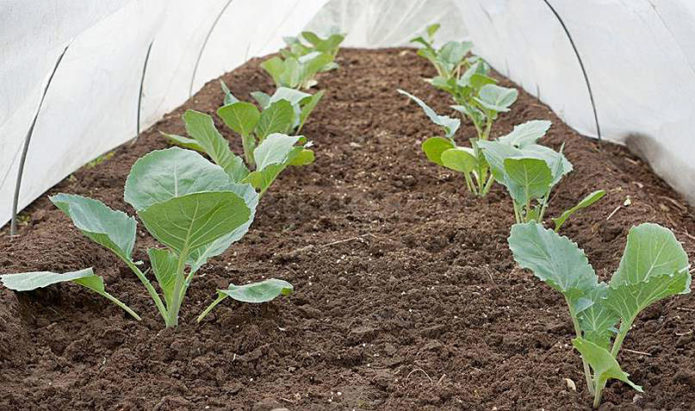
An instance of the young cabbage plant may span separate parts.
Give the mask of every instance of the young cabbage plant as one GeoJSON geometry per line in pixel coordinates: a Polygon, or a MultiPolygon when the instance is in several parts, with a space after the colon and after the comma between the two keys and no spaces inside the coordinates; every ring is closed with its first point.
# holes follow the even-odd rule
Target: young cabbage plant
{"type": "Polygon", "coordinates": [[[600,405],[602,392],[609,378],[621,380],[640,392],[642,388],[633,383],[619,365],[618,355],[627,334],[640,312],[654,303],[671,296],[689,293],[691,281],[688,258],[682,246],[670,230],[655,224],[647,223],[630,228],[624,252],[617,270],[608,283],[600,282],[583,251],[571,240],[534,222],[513,225],[509,239],[510,248],[517,263],[523,268],[530,269],[538,278],[563,295],[567,303],[576,336],[572,342],[582,357],[588,390],[594,397],[594,408],[600,405]]]}
{"type": "MultiPolygon", "coordinates": [[[[253,104],[239,101],[222,107],[218,110],[218,114],[227,125],[241,136],[244,153],[244,160],[231,151],[228,143],[215,127],[213,120],[209,115],[192,110],[185,111],[183,117],[188,137],[163,133],[166,138],[178,145],[207,154],[218,165],[225,171],[234,183],[249,183],[263,195],[283,170],[292,165],[297,166],[306,165],[314,162],[314,152],[308,148],[312,145],[302,136],[289,136],[282,133],[292,127],[296,120],[295,112],[289,100],[281,99],[272,103],[261,113],[253,104]]],[[[303,124],[311,109],[304,106],[306,113],[301,111],[299,117],[299,127],[303,124]]]]}
{"type": "Polygon", "coordinates": [[[275,56],[259,64],[272,78],[277,88],[284,87],[295,89],[309,89],[317,84],[315,78],[318,73],[333,70],[339,66],[334,62],[340,44],[346,35],[339,33],[332,33],[325,40],[311,32],[302,32],[301,38],[293,37],[286,37],[285,41],[288,47],[280,51],[280,56],[275,56]],[[303,38],[307,43],[302,42],[303,38]]]}
{"type": "Polygon", "coordinates": [[[434,36],[441,26],[438,24],[434,24],[427,27],[425,35],[411,39],[410,42],[418,44],[422,46],[418,50],[417,54],[426,59],[433,65],[437,72],[437,77],[438,81],[446,82],[446,81],[459,78],[463,69],[471,63],[466,57],[473,48],[473,43],[466,41],[449,41],[437,49],[434,44],[434,36]]]}
{"type": "MultiPolygon", "coordinates": [[[[572,166],[561,151],[557,152],[536,142],[544,136],[552,122],[541,120],[533,120],[514,127],[513,131],[495,141],[479,141],[478,144],[496,181],[506,187],[512,199],[516,222],[520,223],[533,221],[541,223],[546,212],[552,190],[566,174],[572,171],[572,166]]],[[[593,204],[605,195],[605,191],[599,190],[590,194],[573,207],[554,220],[557,231],[572,214],[593,204]]]]}
{"type": "Polygon", "coordinates": [[[489,75],[490,67],[484,60],[476,56],[467,57],[473,47],[472,42],[448,42],[439,49],[434,48],[434,35],[439,28],[439,23],[427,27],[425,36],[416,37],[410,41],[424,46],[418,50],[418,54],[431,62],[437,71],[437,77],[425,80],[435,87],[448,93],[456,104],[451,106],[471,121],[476,130],[478,140],[489,140],[492,125],[500,113],[509,111],[509,107],[516,101],[518,94],[516,89],[498,86],[496,80],[489,75]]]}
{"type": "Polygon", "coordinates": [[[133,271],[147,289],[167,327],[177,327],[180,310],[187,290],[196,273],[209,259],[222,253],[234,242],[244,236],[253,220],[259,196],[249,184],[235,184],[222,168],[213,164],[195,152],[176,148],[150,152],[134,164],[125,184],[124,199],[132,206],[150,234],[165,247],[147,249],[152,270],[161,290],[161,297],[132,256],[135,244],[137,223],[134,217],[112,209],[99,201],[77,195],[59,194],[49,199],[67,215],[84,235],[113,252],[133,271]]]}
{"type": "MultiPolygon", "coordinates": [[[[329,55],[335,60],[341,44],[345,38],[346,34],[339,32],[338,27],[333,27],[324,39],[317,34],[310,31],[304,31],[299,36],[295,36],[284,37],[283,39],[287,47],[279,52],[283,58],[299,58],[313,52],[325,53],[329,55]]],[[[332,61],[320,69],[321,73],[338,68],[337,62],[332,61]]]]}
{"type": "Polygon", "coordinates": [[[432,122],[443,128],[444,136],[430,137],[423,142],[422,149],[428,159],[436,164],[445,167],[463,174],[468,190],[476,195],[485,196],[489,191],[494,181],[493,175],[489,173],[489,167],[479,148],[477,139],[471,139],[471,147],[457,146],[454,136],[460,125],[460,120],[451,117],[438,114],[419,98],[402,90],[397,91],[408,97],[419,105],[432,122]]]}
{"type": "Polygon", "coordinates": [[[19,292],[23,292],[30,291],[48,286],[54,284],[65,282],[72,282],[80,285],[108,299],[121,308],[134,318],[140,322],[141,317],[125,304],[107,292],[105,290],[104,282],[102,278],[94,273],[91,267],[82,270],[60,274],[52,272],[30,272],[14,274],[8,274],[0,275],[0,283],[7,288],[19,292]]]}

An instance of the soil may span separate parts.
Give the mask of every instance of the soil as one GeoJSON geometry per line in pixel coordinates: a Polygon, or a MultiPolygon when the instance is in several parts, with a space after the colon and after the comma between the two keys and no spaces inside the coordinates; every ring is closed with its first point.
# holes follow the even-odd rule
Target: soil
{"type": "MultiPolygon", "coordinates": [[[[114,255],[82,236],[44,195],[27,210],[19,236],[10,240],[5,227],[0,238],[0,273],[42,270],[67,271],[91,266],[106,279],[107,289],[140,313],[144,321],[136,322],[106,300],[75,285],[64,284],[21,295],[0,289],[0,409],[306,409],[587,409],[591,401],[584,384],[580,359],[569,343],[574,333],[562,297],[515,265],[506,242],[513,215],[511,202],[499,184],[484,200],[467,194],[462,177],[428,162],[418,147],[423,139],[438,132],[418,107],[395,92],[402,87],[447,112],[448,98],[421,80],[434,74],[429,65],[408,49],[365,50],[345,49],[339,56],[340,69],[321,75],[318,86],[328,92],[303,131],[316,144],[316,164],[286,171],[262,199],[253,227],[242,241],[204,267],[189,291],[178,330],[165,329],[141,283],[114,255]],[[261,306],[225,301],[199,325],[193,320],[214,297],[214,289],[270,277],[283,278],[294,284],[295,294],[261,306]]],[[[608,196],[567,223],[563,232],[578,242],[602,277],[616,269],[630,226],[655,221],[672,229],[693,260],[695,249],[695,217],[685,201],[624,147],[587,140],[575,133],[538,100],[521,91],[517,104],[495,124],[493,135],[509,132],[514,125],[532,119],[550,119],[554,124],[543,142],[558,150],[562,142],[575,170],[556,188],[548,215],[555,215],[595,189],[606,188],[608,196]]],[[[619,359],[634,381],[644,386],[644,395],[614,380],[604,393],[603,409],[692,409],[695,398],[695,298],[689,294],[661,302],[643,312],[626,341],[619,359]]],[[[167,147],[157,130],[184,134],[180,115],[188,107],[211,113],[223,103],[218,81],[211,81],[193,98],[102,163],[79,170],[50,191],[76,193],[100,199],[115,209],[134,212],[123,200],[123,184],[133,162],[149,151],[167,147]]],[[[273,91],[256,58],[223,77],[238,97],[255,90],[273,91]]],[[[146,262],[145,245],[152,242],[140,224],[136,258],[146,262]]],[[[461,142],[474,133],[471,124],[464,124],[458,137],[461,142]]],[[[241,143],[227,132],[235,151],[241,143]]]]}

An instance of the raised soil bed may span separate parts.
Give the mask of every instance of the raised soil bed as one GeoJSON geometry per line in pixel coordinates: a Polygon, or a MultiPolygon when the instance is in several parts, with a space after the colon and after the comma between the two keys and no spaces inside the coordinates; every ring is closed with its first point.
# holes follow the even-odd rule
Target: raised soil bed
{"type": "MultiPolygon", "coordinates": [[[[316,164],[286,171],[263,198],[252,228],[242,241],[204,267],[190,289],[178,330],[165,329],[141,283],[118,259],[80,234],[44,195],[27,210],[19,237],[10,240],[6,227],[0,237],[0,273],[41,270],[64,271],[90,267],[105,278],[109,290],[144,316],[138,323],[107,301],[75,285],[61,285],[22,295],[0,289],[0,409],[276,409],[451,409],[588,408],[591,400],[585,388],[579,354],[569,344],[574,334],[563,298],[528,273],[516,267],[506,242],[513,219],[512,202],[499,184],[484,200],[467,194],[462,177],[428,162],[419,147],[421,140],[437,131],[417,106],[395,92],[405,88],[446,112],[449,99],[421,80],[434,74],[428,63],[406,48],[373,51],[345,49],[339,57],[340,69],[323,75],[318,84],[328,92],[303,131],[316,143],[316,164]],[[213,298],[215,288],[271,277],[284,278],[295,285],[295,294],[264,305],[244,305],[227,300],[198,326],[193,319],[213,298]]],[[[695,222],[692,209],[638,158],[621,147],[589,140],[577,135],[536,99],[522,92],[510,113],[502,115],[492,134],[499,135],[530,119],[550,119],[554,124],[543,142],[556,149],[565,142],[565,153],[576,169],[556,188],[548,214],[555,215],[594,189],[607,189],[607,197],[566,224],[562,231],[583,247],[600,276],[607,276],[617,267],[630,226],[653,221],[671,228],[695,260],[695,222]]],[[[628,336],[620,360],[635,382],[644,386],[644,395],[614,380],[605,391],[603,407],[689,409],[695,402],[695,297],[688,295],[666,300],[644,311],[628,336]]],[[[157,130],[184,133],[180,115],[189,108],[212,113],[223,103],[218,81],[212,81],[188,102],[100,164],[79,170],[50,191],[94,196],[114,208],[135,213],[123,200],[123,184],[133,162],[149,151],[167,147],[157,130]]],[[[223,78],[238,97],[255,90],[273,91],[256,58],[223,78]]],[[[146,247],[154,242],[140,225],[135,257],[147,262],[146,247]]],[[[459,131],[461,143],[474,132],[470,123],[459,131]]]]}

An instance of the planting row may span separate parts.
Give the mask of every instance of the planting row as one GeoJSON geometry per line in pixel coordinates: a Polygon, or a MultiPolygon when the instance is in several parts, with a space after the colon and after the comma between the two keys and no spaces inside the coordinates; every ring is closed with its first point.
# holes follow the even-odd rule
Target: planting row
{"type": "Polygon", "coordinates": [[[421,100],[403,90],[398,90],[421,106],[428,117],[443,130],[444,136],[430,137],[421,146],[429,161],[463,174],[468,191],[484,197],[496,181],[506,188],[512,201],[516,224],[512,226],[508,244],[519,266],[532,270],[536,277],[564,296],[576,336],[571,342],[581,355],[588,392],[594,396],[594,408],[599,406],[603,389],[609,379],[621,380],[640,392],[642,388],[630,380],[617,361],[622,344],[639,313],[652,304],[670,296],[689,293],[691,281],[688,258],[682,246],[670,230],[655,224],[646,223],[630,229],[625,249],[617,270],[607,283],[600,281],[584,253],[575,243],[557,233],[572,214],[600,200],[605,194],[604,190],[593,191],[574,206],[553,218],[554,230],[544,228],[543,221],[552,190],[564,176],[572,171],[572,166],[564,155],[538,143],[551,125],[549,121],[534,120],[515,126],[511,133],[490,141],[491,130],[500,113],[507,112],[517,97],[517,90],[498,86],[489,74],[490,67],[479,57],[468,55],[473,46],[470,42],[449,42],[438,48],[433,47],[433,38],[439,26],[431,25],[424,36],[412,40],[421,45],[418,54],[431,62],[437,71],[437,76],[426,80],[433,86],[449,94],[455,104],[451,106],[475,127],[476,135],[469,139],[471,148],[457,146],[454,137],[461,120],[438,114],[421,100]]]}
{"type": "MultiPolygon", "coordinates": [[[[177,327],[180,311],[187,291],[199,270],[210,258],[220,255],[245,235],[253,221],[259,200],[286,167],[307,165],[315,161],[311,143],[299,133],[323,95],[323,91],[311,94],[299,90],[316,85],[316,74],[338,68],[334,60],[345,34],[335,32],[324,39],[311,32],[303,32],[299,38],[286,38],[287,48],[281,51],[281,57],[270,58],[261,65],[276,82],[276,90],[271,96],[261,92],[250,93],[257,104],[238,100],[223,82],[224,104],[217,112],[222,121],[241,138],[243,149],[241,156],[231,151],[228,143],[216,128],[212,116],[189,109],[183,116],[188,137],[164,133],[163,137],[179,147],[149,152],[133,165],[125,183],[124,200],[133,207],[149,233],[164,246],[147,249],[150,269],[143,271],[144,263],[132,259],[136,238],[137,220],[121,211],[114,210],[97,200],[70,194],[57,194],[49,199],[71,219],[75,226],[87,237],[111,251],[129,267],[145,287],[167,327],[177,327]],[[147,276],[150,270],[156,280],[159,292],[147,276]],[[214,163],[198,153],[205,153],[214,163]]],[[[102,295],[140,321],[140,316],[124,303],[107,292],[102,278],[89,268],[67,273],[35,272],[1,275],[0,280],[4,286],[15,291],[27,291],[61,282],[74,282],[102,295]]],[[[241,302],[262,303],[292,292],[292,284],[278,279],[267,280],[243,285],[230,284],[227,289],[217,290],[218,297],[197,317],[198,323],[217,305],[228,297],[241,302]]]]}

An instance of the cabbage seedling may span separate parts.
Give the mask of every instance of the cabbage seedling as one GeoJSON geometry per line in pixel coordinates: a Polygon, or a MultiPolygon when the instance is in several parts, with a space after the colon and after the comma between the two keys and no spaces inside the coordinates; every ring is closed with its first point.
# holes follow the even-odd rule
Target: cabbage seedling
{"type": "Polygon", "coordinates": [[[219,255],[245,234],[253,219],[259,197],[250,185],[234,184],[222,168],[211,163],[195,152],[178,148],[150,152],[134,164],[125,184],[124,199],[134,207],[149,233],[166,247],[149,249],[148,253],[153,271],[163,295],[163,300],[132,258],[136,235],[136,220],[122,212],[113,210],[99,201],[76,195],[62,194],[51,197],[51,201],[71,218],[76,227],[89,238],[110,250],[123,261],[143,283],[168,327],[176,326],[186,291],[199,268],[210,258],[219,255]]]}
{"type": "MultiPolygon", "coordinates": [[[[331,56],[334,60],[339,50],[341,44],[345,38],[346,34],[338,31],[337,27],[333,27],[324,39],[317,34],[310,31],[304,31],[298,37],[290,36],[283,39],[287,47],[279,52],[283,58],[299,58],[310,53],[315,52],[325,53],[331,56]]],[[[338,68],[338,65],[333,61],[320,69],[323,72],[338,68]]]]}
{"type": "MultiPolygon", "coordinates": [[[[218,110],[218,114],[229,127],[241,136],[244,150],[244,160],[231,151],[228,143],[215,127],[212,116],[192,110],[185,111],[183,118],[189,137],[163,133],[166,138],[178,145],[207,154],[217,164],[224,169],[234,183],[250,183],[262,196],[281,172],[290,165],[300,166],[312,163],[315,155],[303,136],[289,136],[281,132],[291,128],[295,121],[295,112],[289,100],[281,99],[272,103],[261,113],[253,104],[239,101],[222,107],[218,110]]],[[[308,102],[299,114],[300,127],[306,119],[310,111],[308,102]]]]}
{"type": "Polygon", "coordinates": [[[655,224],[647,223],[630,228],[624,252],[617,270],[608,283],[600,282],[583,251],[571,240],[534,222],[513,225],[509,239],[509,246],[517,263],[523,268],[530,269],[538,278],[563,295],[567,303],[576,336],[572,342],[582,357],[588,390],[594,397],[594,408],[600,405],[602,392],[608,379],[621,380],[640,392],[642,388],[630,381],[628,374],[622,370],[617,357],[627,334],[640,312],[654,303],[671,296],[689,293],[691,281],[688,258],[682,246],[670,230],[655,224]]]}
{"type": "MultiPolygon", "coordinates": [[[[443,128],[444,137],[439,136],[429,138],[423,143],[422,148],[429,160],[437,164],[462,173],[465,179],[468,190],[476,195],[485,196],[489,191],[494,181],[494,175],[489,173],[489,167],[485,158],[481,153],[479,143],[486,141],[489,137],[489,129],[475,138],[470,139],[471,147],[461,147],[456,145],[454,136],[460,125],[460,120],[447,116],[439,115],[424,102],[415,96],[403,90],[398,90],[398,92],[408,97],[419,105],[432,122],[443,128]]],[[[497,95],[494,101],[498,110],[509,110],[501,106],[510,106],[516,98],[516,90],[508,89],[510,93],[497,95]]],[[[490,108],[493,103],[490,99],[490,108]]]]}
{"type": "Polygon", "coordinates": [[[258,195],[251,185],[235,183],[223,168],[210,162],[196,152],[176,147],[149,153],[135,162],[125,184],[124,199],[132,206],[150,234],[165,247],[147,249],[152,270],[161,290],[161,297],[132,256],[136,238],[136,219],[122,212],[113,210],[101,202],[77,195],[59,194],[49,199],[67,215],[84,235],[111,251],[131,269],[144,285],[153,300],[167,327],[177,327],[180,311],[186,292],[199,269],[211,258],[221,254],[234,242],[243,237],[254,218],[258,195]]]}
{"type": "MultiPolygon", "coordinates": [[[[533,221],[542,222],[548,205],[551,192],[561,179],[573,169],[571,164],[562,153],[562,149],[558,152],[536,143],[545,134],[552,123],[542,120],[533,120],[514,127],[513,131],[495,141],[479,141],[478,143],[496,181],[506,187],[513,201],[516,223],[533,221]]],[[[572,214],[593,204],[605,195],[603,189],[590,194],[573,207],[554,220],[557,231],[572,214]]]]}
{"type": "Polygon", "coordinates": [[[434,36],[441,26],[438,24],[434,24],[427,27],[425,35],[411,39],[411,43],[415,43],[423,46],[418,49],[417,55],[427,59],[435,68],[438,74],[437,78],[445,82],[451,79],[455,79],[459,77],[461,73],[461,69],[468,64],[467,56],[473,47],[473,43],[466,41],[449,41],[437,49],[434,45],[434,36]]]}
{"type": "Polygon", "coordinates": [[[82,270],[60,274],[52,272],[30,272],[14,274],[8,274],[0,275],[0,282],[7,288],[19,292],[31,291],[36,289],[63,282],[72,282],[80,285],[106,298],[124,310],[135,319],[141,321],[141,317],[125,304],[105,291],[104,281],[101,277],[96,275],[90,267],[82,270]]]}
{"type": "Polygon", "coordinates": [[[317,82],[314,77],[333,62],[333,57],[326,53],[317,52],[313,52],[298,58],[294,57],[283,58],[275,56],[263,62],[260,66],[270,75],[274,82],[276,87],[285,87],[297,89],[308,89],[315,86],[317,82]]]}
{"type": "Polygon", "coordinates": [[[475,56],[467,57],[473,47],[472,42],[463,42],[449,41],[437,50],[434,46],[434,36],[441,25],[435,24],[427,27],[425,36],[416,37],[410,41],[424,46],[418,50],[418,54],[430,61],[437,71],[437,77],[425,80],[435,87],[448,93],[456,104],[451,106],[472,122],[476,130],[478,140],[488,140],[494,122],[500,113],[508,111],[510,105],[518,98],[518,93],[515,89],[507,88],[496,85],[497,81],[489,75],[490,67],[482,58],[475,56]]]}
{"type": "Polygon", "coordinates": [[[335,58],[339,50],[339,47],[346,35],[333,29],[325,39],[315,33],[308,31],[302,32],[299,37],[284,37],[287,48],[280,50],[280,56],[273,57],[265,61],[260,65],[272,78],[277,88],[284,87],[295,89],[309,89],[317,84],[315,78],[318,73],[332,70],[338,68],[335,58]]]}

